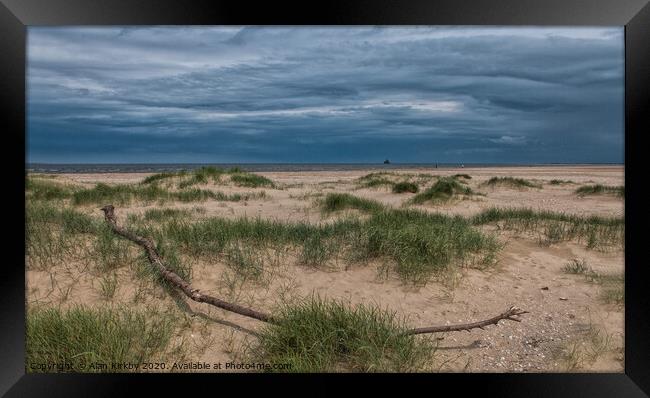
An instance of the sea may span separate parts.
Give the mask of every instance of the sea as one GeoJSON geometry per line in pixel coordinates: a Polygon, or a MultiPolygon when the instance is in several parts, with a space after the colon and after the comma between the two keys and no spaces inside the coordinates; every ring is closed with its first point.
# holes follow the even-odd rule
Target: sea
{"type": "MultiPolygon", "coordinates": [[[[174,172],[184,170],[191,170],[208,166],[226,169],[236,167],[246,171],[257,172],[285,172],[308,171],[343,171],[366,170],[415,169],[458,168],[516,167],[597,165],[595,164],[550,164],[486,163],[391,163],[387,164],[379,163],[161,163],[155,164],[151,163],[143,164],[122,163],[108,164],[59,164],[29,163],[25,165],[27,171],[33,173],[129,173],[140,172],[145,173],[174,172]]],[[[623,165],[621,164],[602,164],[598,166],[613,165],[623,165]]]]}

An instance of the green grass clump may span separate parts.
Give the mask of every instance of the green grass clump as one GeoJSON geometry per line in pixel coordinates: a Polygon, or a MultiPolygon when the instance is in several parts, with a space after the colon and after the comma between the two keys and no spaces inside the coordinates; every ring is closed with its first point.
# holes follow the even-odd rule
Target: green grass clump
{"type": "Polygon", "coordinates": [[[28,257],[27,265],[29,268],[46,269],[62,260],[71,260],[85,257],[87,253],[84,246],[80,242],[84,234],[90,236],[98,231],[99,226],[92,218],[76,210],[52,205],[48,202],[37,202],[27,201],[25,215],[25,250],[28,257]]]}
{"type": "Polygon", "coordinates": [[[372,188],[383,186],[393,186],[394,182],[386,177],[394,175],[394,173],[382,172],[374,172],[361,177],[357,180],[361,187],[372,188]]]}
{"type": "Polygon", "coordinates": [[[190,217],[192,213],[188,210],[184,209],[164,208],[166,209],[151,209],[147,210],[144,214],[144,219],[148,221],[155,221],[160,222],[168,220],[168,219],[184,217],[190,217]]]}
{"type": "Polygon", "coordinates": [[[461,178],[466,179],[472,179],[472,177],[470,175],[466,174],[455,174],[453,177],[457,179],[461,178]]]}
{"type": "Polygon", "coordinates": [[[141,184],[151,184],[157,182],[159,182],[163,180],[172,178],[183,175],[186,173],[184,172],[180,172],[176,173],[172,172],[163,172],[161,173],[153,174],[153,175],[146,177],[142,180],[141,184]]]}
{"type": "Polygon", "coordinates": [[[256,198],[262,198],[266,196],[265,192],[255,193],[237,193],[228,195],[221,192],[217,192],[205,189],[193,188],[175,191],[170,191],[156,184],[148,185],[132,185],[126,184],[110,185],[99,183],[95,187],[74,192],[72,196],[72,201],[73,205],[102,204],[110,203],[117,204],[127,204],[134,200],[146,202],[151,202],[155,201],[162,202],[173,200],[184,202],[190,202],[211,200],[224,201],[238,201],[256,198]]]}
{"type": "Polygon", "coordinates": [[[411,203],[420,204],[430,201],[431,202],[442,202],[447,201],[458,195],[472,195],[473,191],[468,187],[461,184],[454,177],[443,177],[430,187],[424,191],[411,198],[411,203]]]}
{"type": "Polygon", "coordinates": [[[617,284],[611,284],[604,287],[603,288],[600,294],[601,300],[607,304],[624,305],[625,301],[625,289],[623,283],[619,283],[617,284]]]}
{"type": "Polygon", "coordinates": [[[394,185],[393,184],[392,192],[395,193],[405,193],[403,192],[417,193],[419,189],[418,185],[414,183],[405,181],[403,182],[399,182],[394,185]]]}
{"type": "Polygon", "coordinates": [[[563,270],[564,272],[570,274],[574,274],[587,275],[593,272],[591,268],[587,264],[585,260],[574,259],[564,265],[563,270]]]}
{"type": "Polygon", "coordinates": [[[485,186],[492,186],[490,187],[499,186],[509,186],[515,188],[542,188],[542,186],[525,179],[520,178],[506,177],[493,177],[480,185],[485,186]]]}
{"type": "Polygon", "coordinates": [[[238,172],[231,175],[231,180],[234,184],[238,186],[249,187],[274,187],[275,185],[273,181],[265,177],[255,174],[242,172],[238,172]]]}
{"type": "Polygon", "coordinates": [[[338,211],[350,208],[368,212],[372,212],[380,210],[383,206],[379,202],[354,196],[346,193],[329,193],[322,202],[322,209],[326,212],[331,212],[338,211]]]}
{"type": "Polygon", "coordinates": [[[583,186],[579,188],[575,191],[579,196],[592,195],[609,194],[613,194],[622,197],[625,195],[624,186],[606,186],[598,184],[596,185],[589,185],[583,186]]]}
{"type": "Polygon", "coordinates": [[[112,203],[117,204],[128,204],[134,199],[146,201],[153,201],[163,199],[169,199],[169,192],[157,185],[148,185],[144,186],[124,184],[110,185],[99,183],[95,187],[80,190],[75,192],[72,197],[72,203],[76,205],[112,203]]]}
{"type": "Polygon", "coordinates": [[[496,253],[500,247],[493,236],[482,233],[462,217],[454,217],[411,210],[378,209],[373,211],[367,220],[347,219],[316,225],[305,223],[284,223],[259,219],[235,219],[211,218],[192,223],[174,219],[162,227],[161,236],[177,244],[181,250],[193,256],[200,255],[208,256],[223,255],[225,249],[230,242],[242,241],[257,246],[273,245],[278,248],[295,247],[299,250],[301,262],[311,266],[323,266],[332,256],[346,254],[358,261],[368,261],[374,259],[385,259],[390,266],[403,280],[416,284],[424,284],[433,276],[457,266],[484,265],[492,264],[496,253]]]}
{"type": "Polygon", "coordinates": [[[175,321],[171,316],[163,313],[147,314],[125,310],[105,309],[91,309],[83,307],[77,307],[66,311],[54,308],[42,309],[30,309],[27,314],[26,325],[26,367],[28,372],[59,373],[113,373],[126,371],[111,369],[111,363],[131,363],[140,364],[161,359],[167,349],[175,327],[175,321]],[[92,368],[92,363],[108,364],[108,369],[92,368]],[[52,368],[35,368],[35,365],[48,365],[52,368]]]}
{"type": "Polygon", "coordinates": [[[573,184],[574,182],[570,180],[563,180],[557,179],[553,179],[548,183],[551,185],[558,185],[569,184],[573,184]]]}
{"type": "Polygon", "coordinates": [[[264,272],[264,263],[261,252],[258,247],[243,244],[240,242],[231,242],[227,246],[224,251],[227,266],[229,267],[239,275],[247,279],[259,280],[262,276],[264,272]]]}
{"type": "Polygon", "coordinates": [[[69,198],[72,194],[73,190],[67,186],[53,181],[31,178],[26,178],[26,186],[27,198],[35,200],[53,200],[69,198]]]}
{"type": "Polygon", "coordinates": [[[493,208],[484,211],[473,218],[472,222],[477,225],[502,222],[500,228],[522,232],[531,232],[539,234],[540,243],[548,244],[575,239],[585,242],[588,248],[600,248],[624,243],[624,235],[625,223],[624,218],[591,216],[587,217],[529,209],[507,209],[493,208]]]}
{"type": "Polygon", "coordinates": [[[203,167],[193,170],[190,177],[182,181],[178,184],[178,188],[182,189],[198,184],[207,184],[210,178],[214,183],[219,183],[221,180],[221,176],[228,172],[218,168],[209,166],[207,167],[203,167]]]}
{"type": "Polygon", "coordinates": [[[404,323],[391,312],[364,305],[350,306],[334,301],[325,301],[314,297],[296,305],[282,307],[278,314],[279,324],[266,326],[260,335],[259,344],[254,348],[252,355],[256,362],[275,364],[288,364],[289,366],[281,370],[269,369],[269,371],[302,372],[409,372],[426,370],[432,358],[435,348],[429,339],[402,334],[406,329],[404,323]]]}

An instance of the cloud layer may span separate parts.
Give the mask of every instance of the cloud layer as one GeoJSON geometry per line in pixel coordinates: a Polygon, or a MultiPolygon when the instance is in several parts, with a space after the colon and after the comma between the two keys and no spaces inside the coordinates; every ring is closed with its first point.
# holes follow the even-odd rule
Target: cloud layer
{"type": "Polygon", "coordinates": [[[396,162],[622,162],[624,135],[623,81],[624,61],[622,28],[319,27],[119,27],[103,28],[30,27],[28,31],[28,162],[380,162],[387,157],[396,162]]]}

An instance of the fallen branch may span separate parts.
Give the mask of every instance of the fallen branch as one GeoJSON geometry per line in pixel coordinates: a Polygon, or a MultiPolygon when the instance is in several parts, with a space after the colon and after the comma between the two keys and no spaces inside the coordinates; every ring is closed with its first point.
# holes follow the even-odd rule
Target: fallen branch
{"type": "Polygon", "coordinates": [[[425,327],[408,330],[405,334],[410,335],[430,333],[436,333],[456,331],[469,331],[477,328],[483,330],[485,326],[492,325],[497,325],[500,320],[508,320],[520,322],[520,319],[514,317],[524,314],[528,312],[513,306],[506,311],[492,318],[485,320],[471,323],[451,325],[425,327]]]}
{"type": "Polygon", "coordinates": [[[138,236],[117,225],[113,205],[107,205],[100,209],[104,212],[106,221],[115,233],[139,245],[145,249],[149,261],[159,272],[164,279],[179,289],[187,296],[191,299],[197,302],[207,303],[222,309],[265,322],[274,323],[274,319],[271,315],[254,310],[207,295],[194,288],[175,273],[167,268],[157,251],[154,243],[151,239],[138,236]]]}
{"type": "MultiPolygon", "coordinates": [[[[207,295],[194,288],[166,266],[156,249],[153,241],[149,238],[141,237],[117,225],[115,214],[115,209],[113,205],[107,205],[101,208],[104,213],[106,222],[115,233],[137,244],[145,249],[149,261],[165,280],[180,290],[193,301],[210,304],[219,308],[268,323],[277,323],[276,319],[271,315],[248,308],[207,295]]],[[[502,320],[520,321],[516,316],[529,313],[513,306],[506,311],[492,318],[472,323],[440,326],[435,326],[412,329],[405,332],[406,335],[460,331],[469,331],[477,328],[482,329],[489,325],[496,325],[502,320]]]]}

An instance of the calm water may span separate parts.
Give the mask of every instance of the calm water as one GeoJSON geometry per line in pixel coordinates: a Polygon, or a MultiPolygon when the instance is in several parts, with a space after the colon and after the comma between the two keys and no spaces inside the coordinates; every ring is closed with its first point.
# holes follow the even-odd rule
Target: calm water
{"type": "MultiPolygon", "coordinates": [[[[255,172],[276,171],[337,171],[373,169],[382,170],[391,169],[436,168],[461,168],[462,164],[440,163],[393,163],[389,164],[373,163],[315,163],[309,164],[283,163],[242,163],[238,164],[228,163],[178,164],[45,164],[34,163],[25,165],[29,172],[48,173],[108,173],[155,172],[189,170],[207,166],[212,166],[222,168],[238,167],[244,170],[255,172]]],[[[525,164],[465,163],[464,167],[511,167],[515,166],[526,167],[541,166],[541,164],[525,164]]]]}

